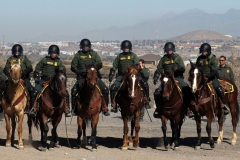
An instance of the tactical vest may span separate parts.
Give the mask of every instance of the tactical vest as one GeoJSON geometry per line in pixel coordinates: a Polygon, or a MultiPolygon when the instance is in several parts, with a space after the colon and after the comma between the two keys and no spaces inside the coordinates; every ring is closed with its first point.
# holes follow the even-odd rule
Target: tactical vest
{"type": "Polygon", "coordinates": [[[166,56],[164,56],[162,60],[164,71],[165,72],[171,72],[175,62],[176,61],[172,59],[172,56],[171,58],[166,56]]]}
{"type": "Polygon", "coordinates": [[[120,75],[123,74],[125,74],[127,71],[128,65],[130,66],[134,65],[134,56],[132,52],[128,54],[120,53],[119,56],[118,71],[120,75]]]}
{"type": "Polygon", "coordinates": [[[208,77],[210,75],[211,71],[210,65],[210,61],[213,55],[212,54],[208,57],[204,58],[198,60],[198,64],[197,64],[201,69],[203,73],[204,74],[208,77]]]}
{"type": "Polygon", "coordinates": [[[21,56],[17,58],[17,57],[12,56],[10,60],[10,63],[13,64],[20,64],[21,68],[21,70],[25,70],[27,68],[25,64],[24,63],[24,56],[21,56]]]}
{"type": "Polygon", "coordinates": [[[50,58],[46,58],[44,62],[43,69],[42,68],[42,73],[43,77],[53,77],[55,75],[56,71],[56,70],[59,66],[59,61],[58,59],[54,59],[54,60],[50,58]]]}
{"type": "Polygon", "coordinates": [[[78,54],[79,57],[77,69],[81,72],[86,72],[86,68],[85,64],[89,64],[88,65],[93,63],[94,62],[93,57],[93,56],[92,52],[82,53],[84,52],[79,51],[78,54]]]}

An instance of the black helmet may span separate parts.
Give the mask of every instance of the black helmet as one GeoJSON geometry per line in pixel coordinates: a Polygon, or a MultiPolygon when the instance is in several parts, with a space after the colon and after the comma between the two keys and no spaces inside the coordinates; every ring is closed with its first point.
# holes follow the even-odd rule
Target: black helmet
{"type": "Polygon", "coordinates": [[[124,48],[129,48],[127,49],[132,50],[132,43],[128,40],[124,40],[121,44],[121,50],[126,49],[124,48]]]}
{"type": "Polygon", "coordinates": [[[80,48],[82,49],[86,46],[90,48],[91,48],[91,43],[89,39],[82,39],[80,43],[80,48]]]}
{"type": "Polygon", "coordinates": [[[21,45],[20,44],[16,44],[12,47],[11,52],[12,50],[12,55],[17,56],[19,56],[23,54],[23,49],[21,45]],[[15,54],[19,52],[21,54],[15,54]]]}
{"type": "Polygon", "coordinates": [[[59,55],[60,54],[60,50],[58,46],[56,45],[51,45],[48,50],[48,53],[49,55],[53,53],[57,53],[59,55]]]}
{"type": "Polygon", "coordinates": [[[164,52],[166,52],[170,50],[173,50],[171,51],[175,52],[175,45],[171,42],[167,42],[164,46],[163,50],[164,48],[164,52]]]}
{"type": "Polygon", "coordinates": [[[199,50],[199,54],[200,54],[206,51],[206,53],[207,51],[209,56],[211,53],[211,48],[210,44],[206,43],[204,43],[200,46],[199,50]]]}

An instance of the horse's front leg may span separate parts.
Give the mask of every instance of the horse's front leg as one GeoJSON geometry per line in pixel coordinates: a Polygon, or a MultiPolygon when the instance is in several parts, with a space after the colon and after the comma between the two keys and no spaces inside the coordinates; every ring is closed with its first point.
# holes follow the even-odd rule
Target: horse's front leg
{"type": "Polygon", "coordinates": [[[171,142],[174,147],[174,143],[175,131],[175,127],[174,129],[175,125],[174,120],[172,119],[170,119],[170,124],[172,131],[172,135],[171,142]]]}
{"type": "Polygon", "coordinates": [[[139,109],[136,113],[135,118],[135,137],[133,143],[133,147],[138,147],[139,143],[139,138],[140,124],[140,111],[139,109]]]}
{"type": "Polygon", "coordinates": [[[133,145],[133,137],[134,139],[133,135],[135,126],[135,119],[134,117],[131,121],[131,133],[129,139],[129,146],[132,147],[133,145]]]}
{"type": "Polygon", "coordinates": [[[240,113],[237,113],[239,109],[239,105],[237,101],[236,103],[234,99],[233,102],[229,103],[229,105],[231,112],[232,121],[233,131],[231,145],[235,145],[237,140],[237,136],[236,132],[237,122],[239,120],[237,120],[239,117],[238,118],[239,114],[240,113]]]}
{"type": "Polygon", "coordinates": [[[27,114],[28,120],[27,120],[29,132],[29,140],[31,143],[32,139],[32,118],[28,115],[30,114],[27,114]]]}
{"type": "Polygon", "coordinates": [[[61,148],[60,144],[59,146],[59,141],[57,131],[57,127],[59,123],[59,121],[57,120],[53,120],[52,122],[53,128],[51,132],[52,133],[52,137],[49,148],[50,151],[54,151],[54,147],[59,148],[61,148]]]}
{"type": "Polygon", "coordinates": [[[39,148],[40,151],[46,151],[47,143],[47,134],[49,130],[49,128],[46,121],[45,123],[44,120],[41,122],[40,121],[41,136],[41,146],[39,148]]]}
{"type": "Polygon", "coordinates": [[[181,122],[180,123],[181,119],[181,115],[179,114],[175,117],[175,121],[173,129],[174,131],[174,144],[172,145],[172,149],[177,150],[179,149],[179,131],[180,133],[179,129],[180,129],[179,125],[181,122]]]}
{"type": "MultiPolygon", "coordinates": [[[[18,119],[18,135],[19,137],[18,142],[18,146],[20,150],[24,149],[23,143],[22,140],[22,125],[24,117],[24,111],[23,111],[19,114],[18,119]]],[[[15,126],[16,128],[16,124],[15,122],[15,126]]],[[[14,118],[15,120],[15,117],[14,118]]]]}
{"type": "Polygon", "coordinates": [[[78,132],[77,143],[77,147],[80,148],[81,148],[81,143],[82,145],[81,141],[82,131],[83,120],[78,114],[77,121],[78,126],[78,130],[77,134],[78,132]]]}
{"type": "Polygon", "coordinates": [[[199,115],[196,113],[194,113],[195,121],[196,121],[197,133],[198,137],[197,142],[195,146],[195,150],[197,150],[201,148],[201,119],[200,115],[199,115]]]}
{"type": "Polygon", "coordinates": [[[11,116],[12,128],[11,141],[11,146],[14,146],[15,135],[16,123],[16,117],[15,116],[11,116]]]}
{"type": "Polygon", "coordinates": [[[10,121],[10,117],[5,113],[4,115],[6,123],[6,129],[7,133],[6,142],[5,146],[8,147],[12,146],[11,145],[11,136],[10,132],[11,130],[10,121]]]}
{"type": "Polygon", "coordinates": [[[96,141],[97,130],[97,126],[99,119],[99,114],[97,113],[92,119],[91,125],[92,129],[91,138],[92,147],[92,151],[96,151],[97,150],[96,141]]]}
{"type": "Polygon", "coordinates": [[[223,120],[222,113],[221,109],[219,115],[218,113],[218,118],[219,130],[218,135],[217,144],[221,144],[221,143],[223,139],[223,120]]]}
{"type": "Polygon", "coordinates": [[[214,141],[211,135],[211,130],[212,116],[207,116],[207,123],[206,130],[208,134],[209,141],[211,149],[212,148],[216,147],[215,146],[214,141]]]}
{"type": "Polygon", "coordinates": [[[122,150],[124,150],[128,149],[128,119],[126,115],[123,116],[122,114],[123,124],[124,122],[123,133],[124,133],[123,138],[123,143],[122,150]]]}
{"type": "Polygon", "coordinates": [[[163,136],[164,141],[164,145],[165,149],[169,149],[168,142],[166,135],[167,128],[166,123],[167,125],[167,118],[166,118],[162,115],[161,114],[162,128],[163,135],[164,137],[163,136]]]}

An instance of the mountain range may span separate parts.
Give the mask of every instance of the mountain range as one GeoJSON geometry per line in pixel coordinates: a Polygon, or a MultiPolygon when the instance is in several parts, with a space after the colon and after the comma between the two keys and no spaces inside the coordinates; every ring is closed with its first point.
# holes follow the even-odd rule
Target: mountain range
{"type": "Polygon", "coordinates": [[[166,14],[154,20],[141,21],[136,24],[132,26],[119,27],[115,26],[110,27],[102,30],[90,30],[77,36],[71,37],[73,36],[60,35],[56,36],[42,35],[31,40],[34,41],[79,41],[84,38],[87,38],[93,41],[100,40],[122,40],[127,39],[131,40],[150,39],[164,39],[174,37],[196,30],[210,30],[218,32],[224,35],[240,36],[240,10],[236,9],[229,9],[226,13],[222,14],[210,14],[198,9],[191,9],[179,14],[172,12],[166,14]]]}

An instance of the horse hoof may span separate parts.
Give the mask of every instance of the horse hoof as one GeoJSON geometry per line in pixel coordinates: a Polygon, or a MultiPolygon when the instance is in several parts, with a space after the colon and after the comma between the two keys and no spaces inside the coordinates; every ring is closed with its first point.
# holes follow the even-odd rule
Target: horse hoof
{"type": "Polygon", "coordinates": [[[231,144],[232,145],[236,145],[236,141],[232,141],[231,144]]]}
{"type": "Polygon", "coordinates": [[[201,146],[195,146],[195,150],[197,150],[201,149],[201,146]]]}
{"type": "Polygon", "coordinates": [[[217,144],[221,144],[223,142],[221,140],[217,140],[217,144]]]}
{"type": "Polygon", "coordinates": [[[97,148],[92,148],[91,151],[93,152],[97,152],[97,148]]]}
{"type": "Polygon", "coordinates": [[[45,152],[46,150],[46,148],[44,148],[41,146],[37,148],[40,149],[38,150],[45,152]]]}
{"type": "Polygon", "coordinates": [[[54,148],[49,148],[49,151],[54,151],[54,148]]]}
{"type": "Polygon", "coordinates": [[[122,150],[128,150],[128,147],[122,147],[122,150]]]}
{"type": "Polygon", "coordinates": [[[169,144],[168,146],[165,146],[166,151],[167,150],[170,149],[170,148],[169,144]]]}
{"type": "Polygon", "coordinates": [[[133,142],[129,142],[129,147],[133,147],[133,142]]]}
{"type": "Polygon", "coordinates": [[[18,149],[20,150],[24,150],[24,146],[19,146],[18,149]]]}
{"type": "Polygon", "coordinates": [[[172,143],[171,148],[172,149],[174,150],[175,148],[175,143],[172,143]]]}
{"type": "Polygon", "coordinates": [[[11,147],[11,144],[6,144],[5,146],[7,147],[11,147]]]}
{"type": "Polygon", "coordinates": [[[175,151],[179,151],[179,147],[175,147],[174,150],[175,151]]]}
{"type": "Polygon", "coordinates": [[[55,148],[61,148],[61,145],[57,144],[55,144],[55,148]]]}

